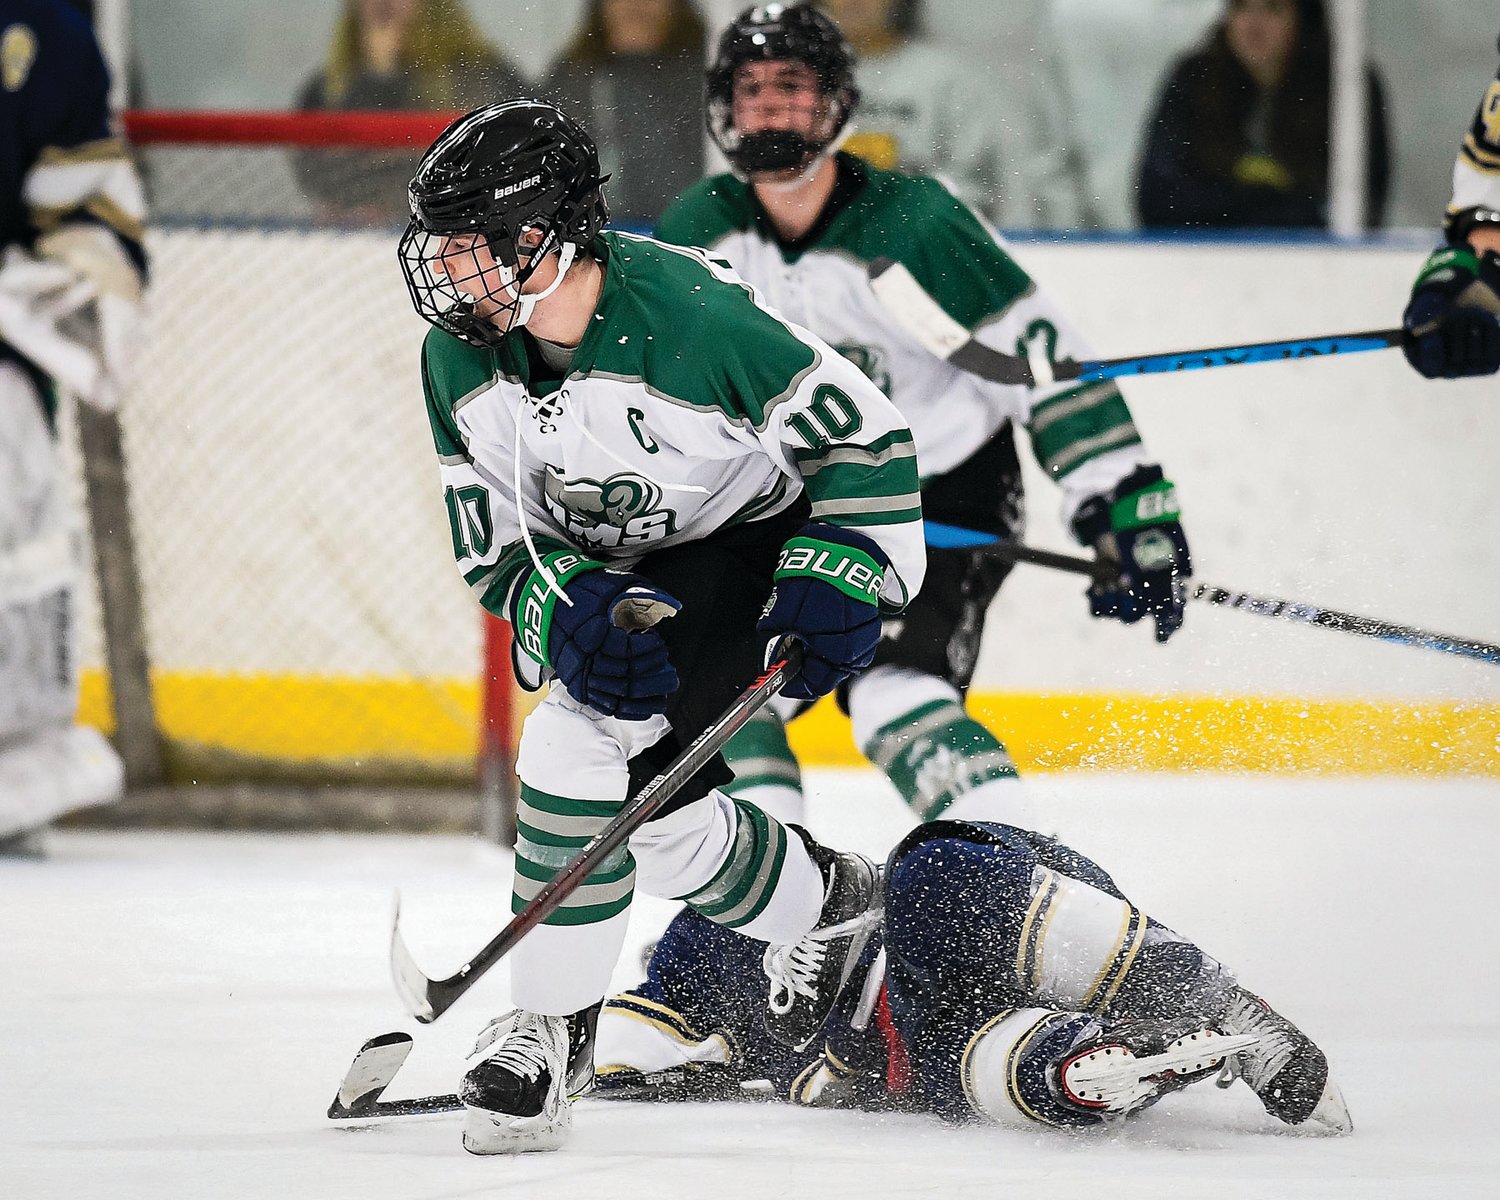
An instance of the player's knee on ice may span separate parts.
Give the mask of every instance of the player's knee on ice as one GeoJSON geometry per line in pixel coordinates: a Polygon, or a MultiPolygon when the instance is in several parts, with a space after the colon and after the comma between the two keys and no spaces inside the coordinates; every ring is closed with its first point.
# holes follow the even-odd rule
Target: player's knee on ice
{"type": "Polygon", "coordinates": [[[689,908],[676,915],[653,951],[644,983],[607,1001],[598,1024],[596,1062],[601,1088],[636,1075],[660,1074],[691,1063],[729,1067],[737,1079],[768,1079],[782,1091],[814,1055],[790,1051],[771,1040],[764,1030],[765,978],[761,963],[765,945],[706,918],[689,908]]]}

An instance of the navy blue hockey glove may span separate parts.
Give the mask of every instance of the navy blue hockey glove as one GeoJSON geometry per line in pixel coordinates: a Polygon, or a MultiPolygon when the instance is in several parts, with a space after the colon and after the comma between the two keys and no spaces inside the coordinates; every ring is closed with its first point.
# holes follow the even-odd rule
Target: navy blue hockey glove
{"type": "Polygon", "coordinates": [[[642,720],[663,712],[680,682],[661,635],[650,626],[681,609],[680,603],[639,575],[607,570],[603,564],[572,551],[555,551],[542,558],[571,604],[560,598],[534,569],[517,590],[512,606],[512,624],[519,650],[543,666],[550,666],[571,697],[598,712],[627,720],[642,720]]]}
{"type": "Polygon", "coordinates": [[[805,647],[802,671],[783,688],[783,696],[810,701],[835,689],[840,683],[871,665],[880,636],[881,622],[878,599],[889,559],[872,539],[849,529],[816,522],[807,525],[783,545],[774,577],[774,587],[756,629],[769,637],[765,659],[769,666],[783,638],[792,637],[805,647]]]}
{"type": "Polygon", "coordinates": [[[1443,247],[1430,256],[1418,274],[1403,320],[1403,349],[1411,365],[1426,378],[1455,378],[1492,374],[1500,369],[1500,256],[1490,250],[1480,257],[1466,247],[1443,247]]]}
{"type": "Polygon", "coordinates": [[[1138,467],[1107,495],[1089,498],[1080,508],[1072,523],[1075,535],[1082,544],[1093,546],[1100,560],[1119,566],[1117,578],[1092,584],[1087,593],[1093,616],[1117,619],[1130,625],[1149,615],[1154,618],[1156,641],[1164,644],[1182,625],[1186,601],[1186,580],[1191,574],[1191,561],[1173,485],[1163,477],[1159,466],[1138,467]]]}

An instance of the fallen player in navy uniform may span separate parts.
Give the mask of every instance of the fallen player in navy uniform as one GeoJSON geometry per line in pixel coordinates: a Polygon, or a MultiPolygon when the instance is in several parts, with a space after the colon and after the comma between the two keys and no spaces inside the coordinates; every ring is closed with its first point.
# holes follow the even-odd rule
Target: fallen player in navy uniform
{"type": "MultiPolygon", "coordinates": [[[[802,1105],[928,1112],[956,1122],[983,1120],[1007,1126],[1095,1127],[1142,1110],[1170,1092],[1216,1076],[1223,1087],[1242,1077],[1273,1117],[1303,1132],[1343,1135],[1353,1126],[1324,1054],[1311,1040],[1194,944],[1135,908],[1100,867],[1059,842],[1000,823],[941,821],[918,826],[892,853],[885,867],[885,909],[866,918],[875,927],[819,1043],[798,1054],[772,1041],[763,1031],[765,946],[685,910],[673,921],[652,954],[645,983],[608,1001],[598,1025],[596,1095],[630,1099],[726,1099],[744,1096],[743,1084],[765,1079],[775,1094],[802,1105]]],[[[789,976],[816,963],[780,963],[789,976]]]]}

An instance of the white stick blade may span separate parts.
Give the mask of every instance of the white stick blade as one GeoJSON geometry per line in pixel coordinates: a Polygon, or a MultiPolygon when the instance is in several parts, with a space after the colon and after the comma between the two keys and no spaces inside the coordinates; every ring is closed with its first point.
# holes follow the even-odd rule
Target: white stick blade
{"type": "Polygon", "coordinates": [[[400,902],[398,893],[396,897],[391,932],[390,961],[393,983],[399,999],[410,1014],[419,1020],[430,1021],[436,1016],[427,994],[430,979],[415,962],[401,934],[399,926],[400,902]]]}
{"type": "Polygon", "coordinates": [[[410,1035],[397,1032],[373,1038],[366,1042],[350,1065],[338,1092],[338,1103],[347,1109],[354,1109],[363,1104],[372,1104],[395,1077],[411,1051],[413,1040],[410,1035]]]}
{"type": "Polygon", "coordinates": [[[871,279],[871,287],[881,304],[925,346],[937,356],[946,359],[971,340],[971,333],[954,319],[932,298],[904,265],[894,262],[871,279]]]}

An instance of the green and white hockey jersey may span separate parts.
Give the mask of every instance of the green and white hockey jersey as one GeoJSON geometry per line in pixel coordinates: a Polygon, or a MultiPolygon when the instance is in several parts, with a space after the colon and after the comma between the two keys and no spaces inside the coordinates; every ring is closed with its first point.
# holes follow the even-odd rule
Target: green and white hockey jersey
{"type": "Polygon", "coordinates": [[[1148,458],[1123,397],[1113,383],[1006,386],[979,379],[929,352],[877,299],[866,276],[869,262],[883,256],[903,264],[933,299],[978,340],[1006,354],[1024,354],[1036,342],[1052,357],[1094,358],[1072,326],[967,206],[935,179],[880,170],[841,152],[837,158],[844,205],[796,250],[783,250],[748,184],[728,174],[708,178],[686,192],[660,219],[656,235],[677,244],[703,247],[726,260],[787,320],[804,325],[849,358],[894,401],[913,430],[923,482],[944,474],[968,459],[1010,420],[1026,428],[1040,466],[1063,487],[1065,523],[1087,497],[1106,491],[1148,458]]]}
{"type": "Polygon", "coordinates": [[[925,569],[918,480],[911,431],[891,402],[850,363],[814,336],[768,312],[741,278],[701,253],[621,233],[603,233],[592,247],[603,263],[604,285],[592,320],[564,378],[544,364],[532,339],[517,330],[492,349],[475,348],[438,329],[428,332],[422,353],[423,382],[458,566],[486,609],[506,617],[508,592],[530,567],[533,554],[570,547],[624,568],[655,549],[704,538],[719,529],[780,513],[806,492],[814,520],[858,529],[879,544],[891,560],[881,595],[883,606],[898,610],[918,591],[925,569]]]}

